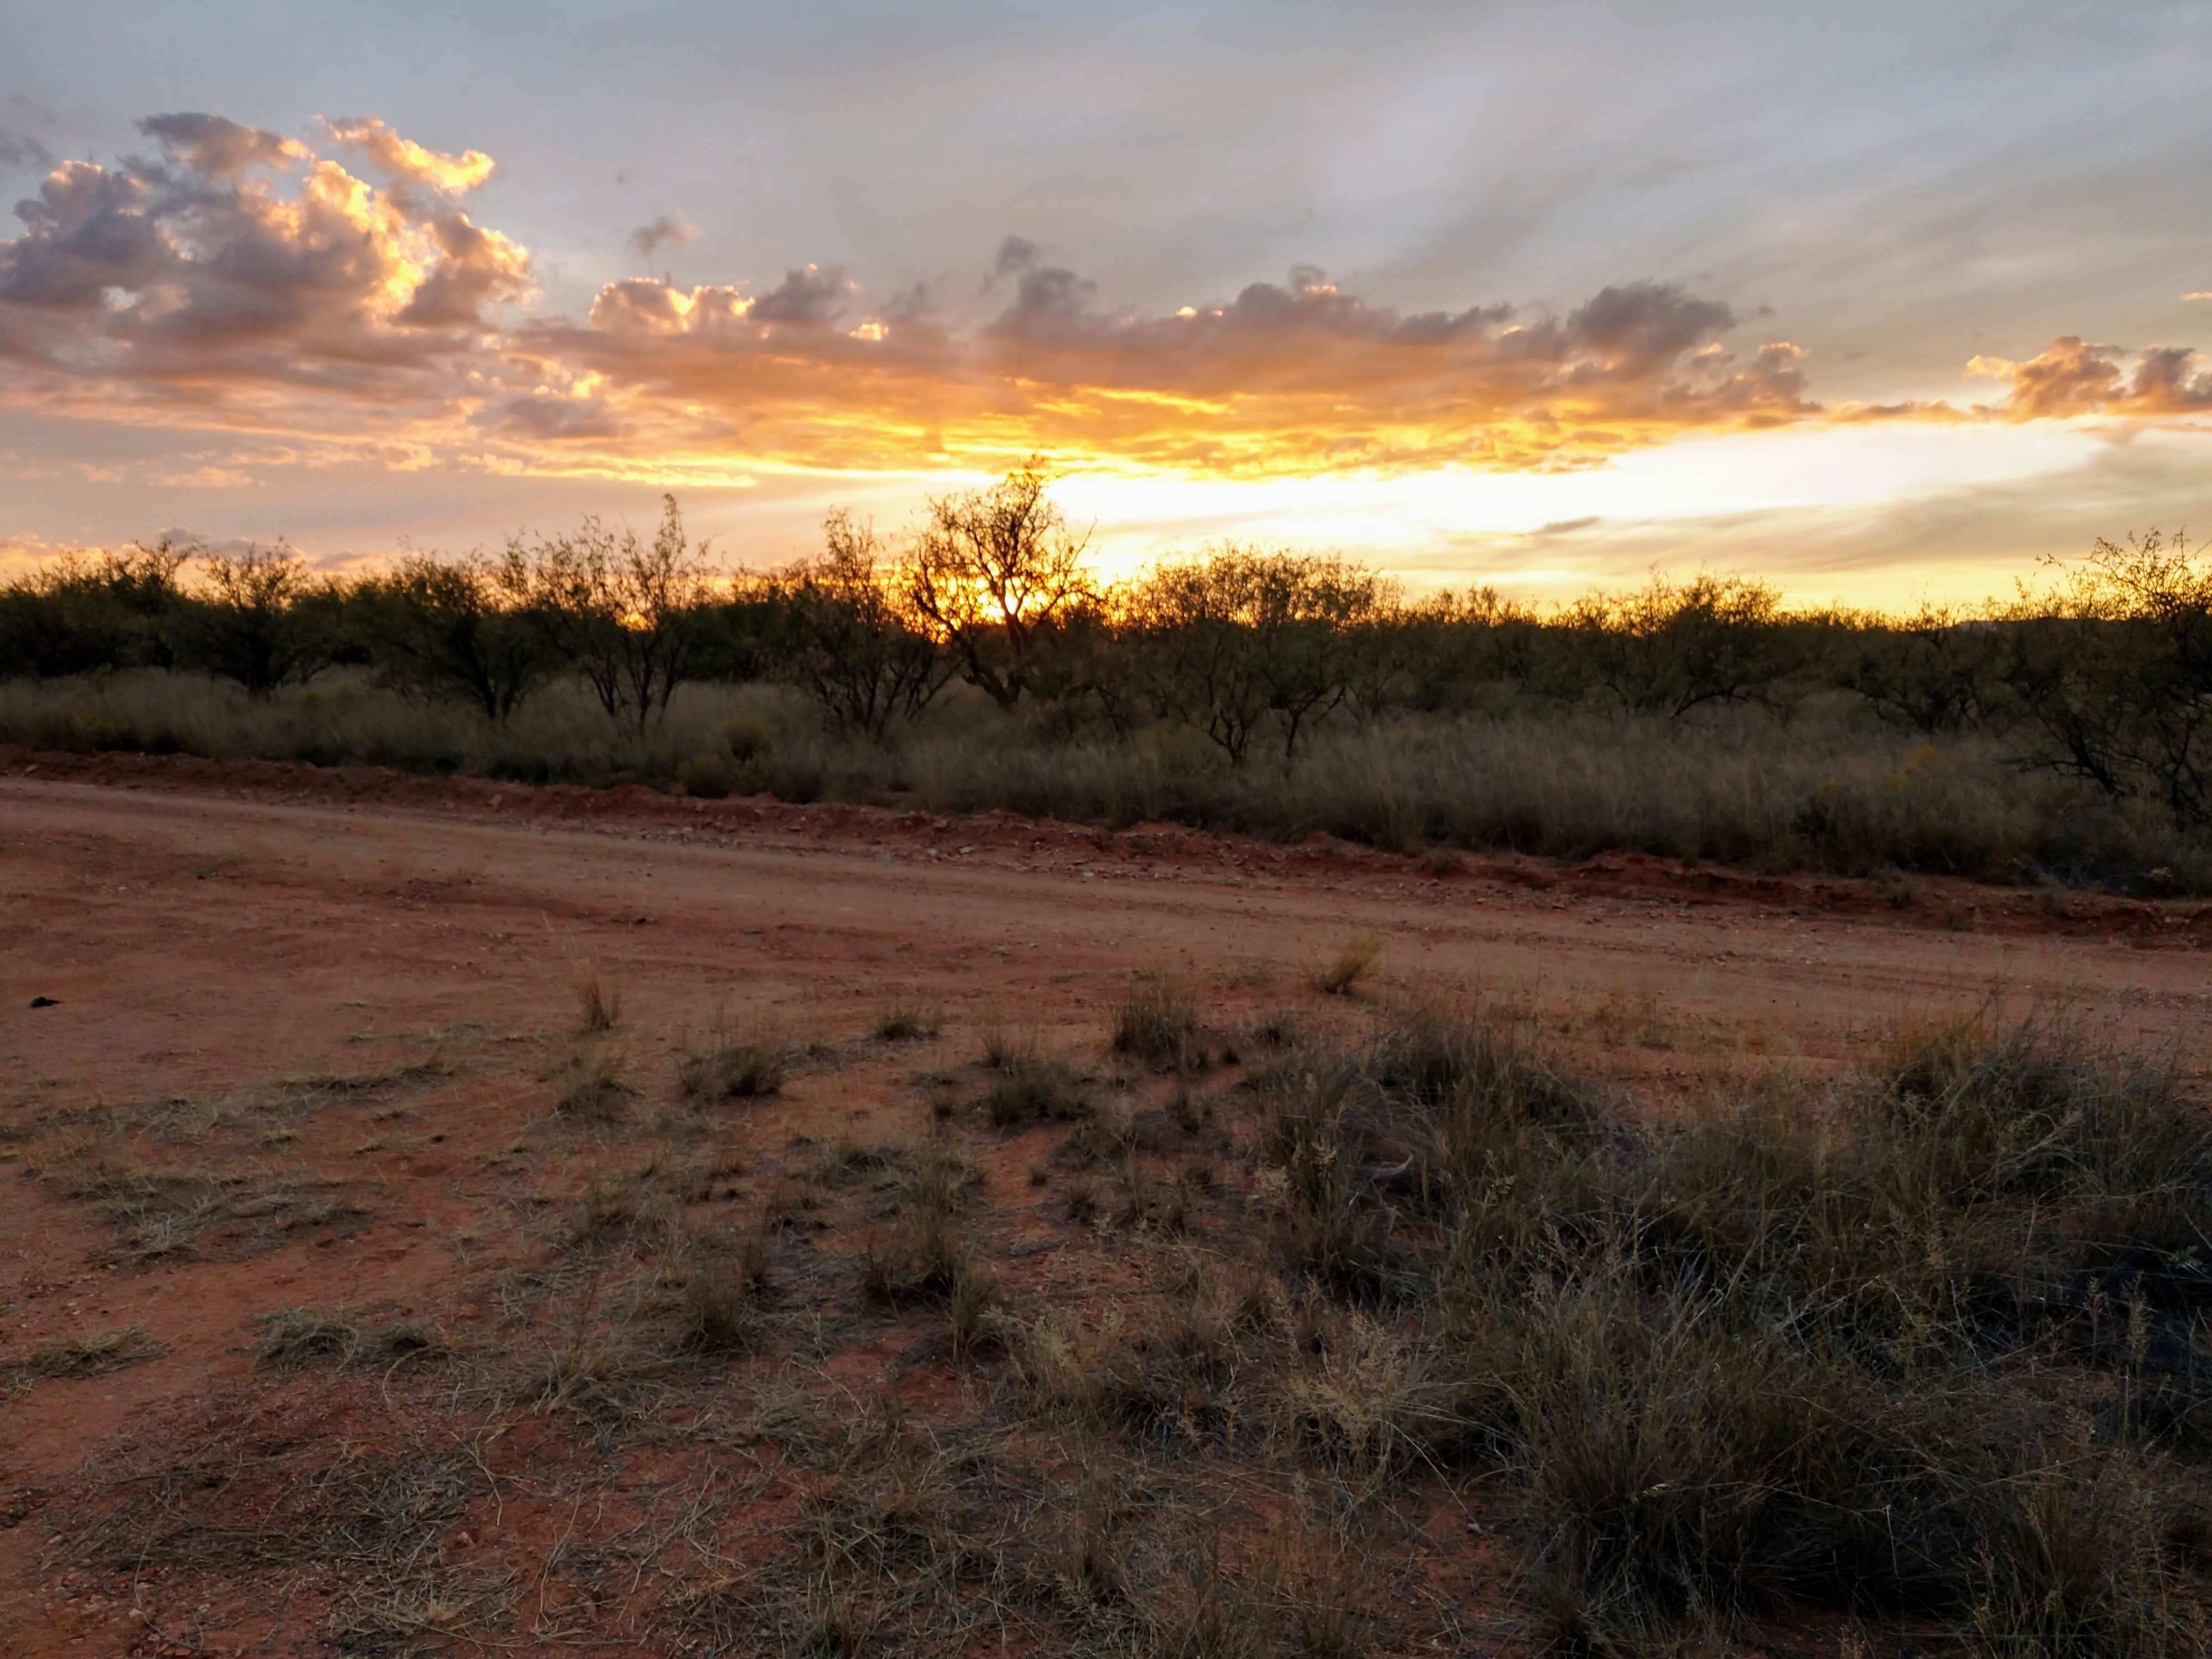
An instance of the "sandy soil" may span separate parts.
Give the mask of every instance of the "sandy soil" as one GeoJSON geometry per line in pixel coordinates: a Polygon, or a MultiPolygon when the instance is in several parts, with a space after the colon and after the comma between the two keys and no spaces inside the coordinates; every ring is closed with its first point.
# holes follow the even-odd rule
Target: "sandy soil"
{"type": "MultiPolygon", "coordinates": [[[[2199,1064],[2212,1000],[2212,907],[1916,885],[1753,878],[1619,857],[1568,870],[1516,860],[1416,861],[1322,842],[1288,848],[1216,841],[1165,826],[1123,831],[828,806],[809,808],[136,757],[0,754],[0,1366],[68,1335],[141,1325],[161,1357],[85,1379],[39,1379],[0,1394],[0,1647],[13,1654],[310,1650],[332,1589],[295,1574],[283,1603],[248,1605],[228,1580],[90,1561],[72,1547],[75,1507],[107,1472],[149,1465],[233,1413],[373,1412],[353,1395],[270,1383],[254,1360],[260,1316],[288,1304],[342,1304],[458,1327],[485,1316],[487,1274],[537,1247],[496,1218],[580,1191],[595,1159],[635,1158],[643,1130],[617,1130],[540,1164],[517,1155],[544,1127],[586,974],[620,991],[623,1061],[663,1093],[681,1048],[719,1020],[814,1042],[825,1055],[746,1118],[744,1142],[757,1149],[908,1132],[920,1119],[915,1076],[958,1066],[994,1026],[1093,1059],[1132,974],[1162,972],[1196,991],[1222,1029],[1279,1005],[1354,1022],[1396,1000],[1501,994],[1525,1002],[1663,1098],[1693,1091],[1714,1063],[1828,1066],[1899,1020],[1988,1000],[2059,1001],[2199,1064]],[[344,1201],[233,1221],[221,1247],[132,1255],[98,1208],[50,1180],[57,1127],[81,1123],[167,1158],[246,1146],[255,1170],[344,1201]],[[1361,1001],[1318,999],[1310,977],[1356,933],[1385,941],[1361,1001]],[[941,1009],[944,1035],[920,1048],[869,1042],[877,1017],[900,1001],[941,1009]]],[[[1016,1144],[988,1155],[987,1179],[1016,1189],[1036,1149],[1016,1144]]],[[[496,1524],[532,1536],[526,1504],[496,1524]]]]}

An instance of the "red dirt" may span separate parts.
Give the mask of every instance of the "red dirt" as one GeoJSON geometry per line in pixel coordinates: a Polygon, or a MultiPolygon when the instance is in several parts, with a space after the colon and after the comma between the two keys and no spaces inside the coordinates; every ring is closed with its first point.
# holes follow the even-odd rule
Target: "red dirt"
{"type": "MultiPolygon", "coordinates": [[[[375,1430],[374,1386],[269,1391],[253,1358],[259,1316],[287,1304],[343,1305],[459,1327],[485,1319],[487,1273],[527,1254],[491,1220],[532,1195],[572,1202],[582,1176],[507,1156],[541,1126],[582,971],[595,969],[624,999],[619,1042],[638,1074],[666,1078],[679,1046],[719,1015],[844,1046],[745,1119],[744,1149],[911,1132],[916,1066],[958,1066],[993,1025],[1034,1033],[1046,1047],[1099,1057],[1113,1002],[1134,972],[1164,971],[1198,993],[1219,1025],[1278,1005],[1345,1022],[1396,999],[1494,993],[1521,998],[1660,1093],[1689,1091],[1714,1063],[1832,1065],[1899,1019],[2002,999],[2062,1000],[2137,1041],[2198,1056],[2212,999],[2212,904],[2039,895],[1925,880],[1899,906],[1878,883],[1748,876],[1623,854],[1568,867],[1473,857],[1433,874],[1407,859],[1324,841],[1284,847],[1150,825],[1117,832],[995,815],[954,819],[848,805],[801,806],[181,758],[0,752],[0,1165],[15,1164],[0,1239],[0,1647],[13,1655],[313,1650],[319,1581],[299,1573],[276,1606],[212,1583],[95,1571],[74,1557],[63,1519],[99,1472],[186,1445],[229,1409],[375,1430]],[[368,1213],[200,1259],[123,1264],[99,1215],[35,1176],[52,1115],[102,1102],[209,1101],[307,1073],[379,1073],[434,1054],[442,1073],[374,1085],[359,1104],[302,1110],[262,1155],[269,1170],[327,1182],[368,1213]],[[8,1364],[54,1339],[137,1324],[165,1351],[130,1370],[3,1391],[8,1364]],[[1317,998],[1307,981],[1352,933],[1387,942],[1362,1004],[1317,998]],[[902,999],[942,1008],[945,1036],[925,1049],[866,1043],[873,1017],[902,999]]],[[[501,1521],[474,1518],[453,1548],[532,1571],[562,1524],[562,1505],[519,1499],[501,1521]]],[[[1045,1143],[1032,1133],[987,1153],[988,1189],[1019,1200],[1045,1143]]],[[[667,1471],[639,1456],[611,1511],[627,1526],[667,1471]]],[[[1050,1228],[1022,1211],[1003,1243],[1051,1246],[1050,1228]]],[[[620,1130],[594,1143],[609,1168],[639,1156],[620,1130]]],[[[1073,1266],[1047,1249],[1025,1272],[1046,1285],[1073,1266]]],[[[840,1356],[841,1370],[878,1364],[866,1349],[840,1356]]],[[[499,1455],[523,1455],[526,1425],[499,1455]]]]}

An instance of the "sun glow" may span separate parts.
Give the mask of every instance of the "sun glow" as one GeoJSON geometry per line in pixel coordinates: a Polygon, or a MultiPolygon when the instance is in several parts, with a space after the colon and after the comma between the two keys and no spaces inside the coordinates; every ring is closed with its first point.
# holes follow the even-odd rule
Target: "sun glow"
{"type": "Polygon", "coordinates": [[[1071,518],[1097,523],[1121,565],[1141,562],[1146,544],[1199,537],[1335,545],[1375,558],[1391,558],[1476,538],[1560,537],[1610,524],[1640,525],[1801,509],[1880,505],[1941,489],[2008,483],[2080,466],[2104,446],[2093,433],[2063,427],[1842,428],[1691,438],[1617,456],[1602,466],[1571,471],[1516,471],[1454,468],[1397,475],[1247,478],[1092,472],[1066,477],[1060,493],[1071,518]]]}

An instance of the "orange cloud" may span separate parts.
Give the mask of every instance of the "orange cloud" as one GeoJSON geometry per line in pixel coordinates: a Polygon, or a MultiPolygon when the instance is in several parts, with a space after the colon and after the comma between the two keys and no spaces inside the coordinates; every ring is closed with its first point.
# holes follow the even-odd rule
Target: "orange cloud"
{"type": "Polygon", "coordinates": [[[378,118],[324,120],[323,126],[333,140],[356,149],[391,176],[449,195],[463,194],[481,185],[495,171],[495,163],[487,153],[471,149],[458,156],[431,150],[398,136],[378,118]]]}
{"type": "Polygon", "coordinates": [[[2212,368],[2198,368],[2203,360],[2190,348],[2154,347],[2139,354],[2131,380],[2114,357],[2116,348],[2091,345],[2075,335],[2057,337],[2036,357],[2022,362],[1978,355],[1968,362],[1969,372],[2008,381],[2010,392],[1997,412],[2014,419],[2060,418],[2088,415],[2170,416],[2212,412],[2212,368]]]}
{"type": "MultiPolygon", "coordinates": [[[[964,335],[912,307],[856,316],[852,288],[835,269],[793,271],[766,295],[631,278],[602,289],[584,325],[544,322],[517,331],[509,345],[550,374],[584,372],[595,378],[599,422],[615,422],[635,441],[685,450],[720,442],[764,459],[799,465],[898,465],[953,460],[988,465],[1042,447],[1068,460],[1221,473],[1266,473],[1468,464],[1490,466],[1573,466],[1686,429],[1736,428],[1808,417],[1798,349],[1776,342],[1741,357],[1720,343],[1735,321],[1728,307],[1655,283],[1612,287],[1567,316],[1512,324],[1506,307],[1407,316],[1344,294],[1309,269],[1283,284],[1254,283],[1228,303],[1151,318],[1097,309],[1093,285],[1064,269],[1028,264],[1000,314],[964,335]]],[[[535,398],[493,417],[536,420],[535,398]]]]}

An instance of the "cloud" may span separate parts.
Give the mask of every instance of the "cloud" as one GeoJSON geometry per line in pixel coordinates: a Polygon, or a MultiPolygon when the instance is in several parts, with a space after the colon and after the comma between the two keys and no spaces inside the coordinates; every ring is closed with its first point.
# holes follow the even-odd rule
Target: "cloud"
{"type": "Polygon", "coordinates": [[[394,320],[403,325],[429,328],[478,326],[484,306],[521,298],[529,291],[527,252],[499,232],[476,227],[463,212],[453,211],[436,216],[428,225],[442,256],[424,276],[394,320]]]}
{"type": "MultiPolygon", "coordinates": [[[[927,285],[865,291],[836,264],[798,265],[768,286],[623,277],[600,287],[584,317],[517,314],[532,291],[530,252],[458,204],[494,170],[488,155],[430,151],[373,118],[326,122],[313,144],[205,113],[170,112],[140,124],[156,155],[52,166],[0,247],[0,402],[95,419],[256,434],[311,455],[343,454],[376,465],[736,479],[748,469],[994,468],[1041,449],[1068,466],[1253,477],[1462,468],[1565,471],[1678,438],[1826,422],[2191,418],[2212,406],[2212,370],[2185,347],[2127,353],[2066,335],[2030,360],[1975,359],[2008,389],[1996,405],[1824,405],[1812,394],[1805,352],[1785,339],[1744,337],[1750,313],[1674,283],[1620,281],[1557,310],[1485,303],[1407,312],[1345,289],[1312,265],[1171,311],[1114,306],[1094,280],[1018,235],[999,242],[969,319],[947,315],[927,285]],[[387,182],[364,180],[330,151],[365,155],[387,182]]],[[[641,256],[691,236],[689,222],[670,213],[633,233],[641,256]]]]}
{"type": "Polygon", "coordinates": [[[1967,362],[1968,372],[2008,381],[2010,391],[1997,412],[2011,419],[2062,418],[2081,416],[2178,416],[2212,411],[2212,367],[2190,348],[2157,346],[2137,353],[2135,373],[2130,379],[2118,360],[2121,348],[2090,344],[2071,335],[2057,337],[2036,357],[2022,362],[1978,355],[1967,362]]]}
{"type": "MultiPolygon", "coordinates": [[[[374,187],[301,143],[216,116],[173,112],[140,124],[161,153],[117,163],[63,162],[16,210],[24,234],[0,242],[0,358],[20,401],[118,415],[292,430],[358,422],[349,404],[442,404],[456,393],[488,308],[529,292],[527,252],[441,198],[374,187]]],[[[481,177],[489,159],[435,157],[373,122],[353,127],[404,161],[416,185],[453,162],[457,178],[481,177]]]]}
{"type": "Polygon", "coordinates": [[[657,250],[664,245],[679,246],[689,244],[697,237],[699,232],[679,210],[674,214],[663,214],[631,232],[629,240],[641,258],[650,260],[657,250]]]}
{"type": "Polygon", "coordinates": [[[495,171],[495,163],[489,155],[473,149],[457,155],[431,150],[399,136],[378,118],[358,118],[322,122],[325,130],[334,142],[356,149],[377,167],[396,179],[447,195],[463,195],[483,184],[495,171]]]}
{"type": "Polygon", "coordinates": [[[854,288],[840,266],[820,267],[811,264],[801,269],[788,270],[782,283],[752,303],[749,314],[757,323],[805,328],[825,326],[837,319],[854,288]]]}
{"type": "Polygon", "coordinates": [[[34,167],[42,172],[51,169],[55,165],[51,152],[32,135],[0,125],[0,167],[34,167]]]}
{"type": "Polygon", "coordinates": [[[173,160],[181,161],[186,168],[211,180],[234,180],[253,167],[280,167],[308,152],[296,142],[217,116],[187,112],[155,115],[138,122],[139,131],[156,139],[173,160]]]}
{"type": "Polygon", "coordinates": [[[1068,461],[1253,474],[1437,465],[1574,466],[1689,429],[1726,429],[1816,417],[1820,410],[1805,396],[1802,352],[1783,341],[1738,353],[1723,342],[1737,319],[1727,306],[1662,283],[1616,284],[1568,313],[1517,321],[1504,305],[1405,314],[1344,293],[1310,267],[1294,270],[1284,283],[1251,283],[1227,302],[1157,316],[1102,308],[1094,282],[1019,248],[1001,264],[1018,276],[1000,313],[965,334],[884,307],[850,328],[835,327],[853,307],[853,287],[836,268],[807,267],[757,297],[730,286],[627,279],[603,288],[584,326],[550,320],[518,330],[510,343],[548,374],[587,374],[640,443],[737,442],[748,456],[801,465],[993,465],[1041,447],[1068,461]]]}
{"type": "Polygon", "coordinates": [[[482,423],[495,432],[530,440],[558,441],[608,439],[620,436],[625,428],[617,413],[585,391],[564,396],[543,388],[507,400],[488,413],[482,423]]]}

